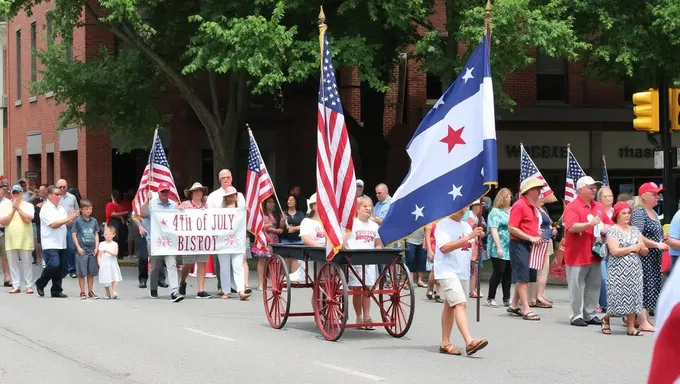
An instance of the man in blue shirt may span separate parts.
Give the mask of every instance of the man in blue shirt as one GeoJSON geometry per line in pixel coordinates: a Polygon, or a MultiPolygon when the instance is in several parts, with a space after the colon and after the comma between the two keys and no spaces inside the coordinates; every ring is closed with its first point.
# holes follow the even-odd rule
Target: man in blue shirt
{"type": "Polygon", "coordinates": [[[374,207],[372,220],[379,225],[381,225],[388,212],[392,202],[392,198],[389,194],[388,188],[385,184],[381,183],[375,187],[376,193],[376,197],[378,201],[374,207]]]}
{"type": "Polygon", "coordinates": [[[174,210],[178,208],[177,204],[173,201],[169,199],[170,184],[166,182],[160,182],[158,189],[158,198],[152,198],[151,190],[148,192],[146,200],[144,204],[141,208],[141,215],[143,219],[141,224],[140,235],[146,238],[149,256],[151,260],[151,268],[149,286],[151,298],[158,298],[158,280],[159,272],[162,267],[163,261],[165,261],[167,283],[169,284],[171,293],[170,298],[172,302],[181,302],[185,297],[179,294],[179,284],[176,257],[175,255],[159,256],[151,256],[150,247],[151,242],[150,231],[150,216],[153,211],[162,210],[174,210]]]}

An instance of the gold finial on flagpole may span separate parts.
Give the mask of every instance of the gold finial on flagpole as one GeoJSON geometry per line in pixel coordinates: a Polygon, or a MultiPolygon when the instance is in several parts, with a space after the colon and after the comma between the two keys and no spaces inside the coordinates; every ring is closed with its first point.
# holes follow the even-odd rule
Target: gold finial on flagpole
{"type": "Polygon", "coordinates": [[[319,27],[321,28],[322,26],[325,27],[326,19],[323,9],[323,6],[320,7],[320,12],[318,17],[319,27]]]}
{"type": "Polygon", "coordinates": [[[484,34],[488,36],[490,36],[491,29],[491,25],[492,7],[491,0],[487,0],[485,8],[485,27],[484,34]]]}

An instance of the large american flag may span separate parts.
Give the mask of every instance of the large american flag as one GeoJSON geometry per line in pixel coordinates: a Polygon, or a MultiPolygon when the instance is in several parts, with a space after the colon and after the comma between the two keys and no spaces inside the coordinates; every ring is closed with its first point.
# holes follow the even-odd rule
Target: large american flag
{"type": "Polygon", "coordinates": [[[524,183],[528,180],[532,178],[536,178],[544,182],[545,184],[541,191],[544,197],[554,194],[552,190],[549,186],[533,161],[529,155],[524,148],[523,144],[521,144],[521,158],[520,181],[520,190],[524,183]]]}
{"type": "Polygon", "coordinates": [[[247,230],[255,236],[255,248],[261,250],[267,250],[267,241],[264,229],[262,202],[273,194],[273,186],[267,170],[262,158],[258,147],[251,131],[248,128],[249,136],[249,145],[248,166],[246,182],[246,205],[249,209],[249,213],[247,221],[247,230]]]}
{"type": "Polygon", "coordinates": [[[346,231],[351,231],[356,208],[356,180],[349,139],[333,68],[327,37],[323,29],[320,36],[321,46],[321,75],[318,98],[317,173],[317,209],[327,237],[327,258],[331,260],[342,246],[346,231]]]}
{"type": "Polygon", "coordinates": [[[145,168],[137,191],[133,203],[133,210],[136,216],[141,215],[141,208],[146,199],[147,192],[149,189],[153,192],[157,192],[158,185],[162,182],[170,183],[171,187],[169,197],[172,200],[179,203],[179,195],[175,185],[174,179],[170,170],[168,161],[157,130],[156,130],[154,142],[149,155],[149,160],[145,168]]]}
{"type": "Polygon", "coordinates": [[[576,186],[576,182],[582,177],[586,176],[585,173],[569,148],[568,147],[567,156],[567,168],[566,172],[565,195],[564,201],[566,205],[567,204],[574,200],[577,195],[576,186]]]}

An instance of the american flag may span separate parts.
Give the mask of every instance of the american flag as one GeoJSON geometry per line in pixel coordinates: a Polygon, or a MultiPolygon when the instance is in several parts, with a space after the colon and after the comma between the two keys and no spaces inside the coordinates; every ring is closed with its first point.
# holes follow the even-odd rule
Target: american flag
{"type": "Polygon", "coordinates": [[[349,139],[335,77],[327,37],[323,28],[320,35],[321,49],[321,75],[318,98],[318,110],[317,161],[316,165],[317,175],[317,209],[327,237],[327,258],[331,260],[342,246],[346,231],[351,231],[356,209],[356,180],[349,139]]]}
{"type": "Polygon", "coordinates": [[[576,186],[576,182],[582,177],[586,176],[586,175],[582,168],[572,153],[570,148],[568,148],[567,155],[567,169],[566,173],[565,194],[564,202],[567,204],[574,200],[577,195],[576,186]]]}
{"type": "Polygon", "coordinates": [[[544,197],[554,194],[552,190],[549,186],[533,161],[529,155],[524,148],[523,144],[520,145],[521,151],[521,159],[520,182],[520,190],[524,183],[528,180],[532,178],[537,178],[545,183],[544,187],[540,190],[544,197]]]}
{"type": "Polygon", "coordinates": [[[246,182],[246,205],[249,209],[249,213],[247,221],[247,230],[255,236],[255,248],[261,250],[267,250],[267,241],[264,229],[262,202],[273,194],[273,186],[267,170],[262,158],[258,147],[251,131],[248,128],[249,136],[249,145],[248,166],[246,182]]]}
{"type": "Polygon", "coordinates": [[[148,164],[145,168],[137,191],[133,203],[133,210],[136,216],[141,216],[141,206],[145,203],[147,192],[149,189],[153,192],[157,192],[158,185],[162,182],[168,182],[171,186],[169,198],[179,204],[179,195],[174,182],[174,179],[170,170],[168,161],[157,130],[156,129],[154,143],[150,152],[148,164]]]}
{"type": "Polygon", "coordinates": [[[549,245],[549,241],[543,241],[543,240],[538,243],[531,245],[529,268],[534,269],[540,271],[543,269],[549,245]]]}
{"type": "Polygon", "coordinates": [[[610,185],[608,175],[606,163],[605,156],[602,156],[602,185],[607,187],[610,185]]]}

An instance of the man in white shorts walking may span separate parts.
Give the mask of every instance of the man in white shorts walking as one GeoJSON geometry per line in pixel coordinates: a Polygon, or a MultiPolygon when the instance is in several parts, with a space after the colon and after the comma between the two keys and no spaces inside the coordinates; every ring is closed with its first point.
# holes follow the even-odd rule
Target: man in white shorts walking
{"type": "Polygon", "coordinates": [[[473,247],[476,240],[484,235],[483,229],[479,226],[473,230],[462,218],[469,207],[465,208],[438,222],[434,237],[436,246],[434,261],[434,268],[437,272],[436,279],[440,286],[444,302],[444,307],[442,313],[442,326],[441,341],[439,352],[444,354],[461,355],[461,353],[450,341],[451,332],[455,321],[466,344],[466,354],[471,355],[487,346],[489,342],[485,339],[473,339],[469,331],[467,317],[467,300],[469,292],[470,264],[473,247]]]}

